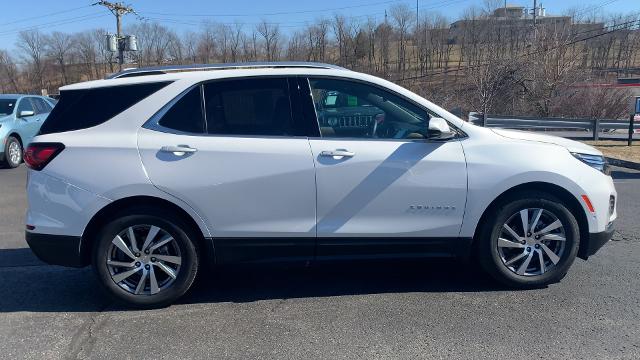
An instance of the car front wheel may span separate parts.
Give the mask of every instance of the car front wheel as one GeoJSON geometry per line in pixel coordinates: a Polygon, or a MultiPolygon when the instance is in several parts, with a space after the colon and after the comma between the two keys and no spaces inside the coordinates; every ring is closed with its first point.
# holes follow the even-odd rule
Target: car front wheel
{"type": "Polygon", "coordinates": [[[6,166],[10,168],[15,168],[19,166],[22,161],[23,151],[22,146],[20,142],[16,137],[10,136],[7,140],[5,144],[4,155],[4,160],[0,161],[6,166]]]}
{"type": "Polygon", "coordinates": [[[121,302],[132,306],[144,308],[162,307],[170,304],[184,294],[194,281],[198,268],[198,257],[193,234],[189,235],[188,227],[176,218],[167,217],[162,214],[155,214],[156,211],[150,209],[146,211],[139,211],[118,217],[103,227],[94,247],[92,264],[97,277],[108,293],[121,302]]]}
{"type": "Polygon", "coordinates": [[[486,225],[479,238],[479,254],[481,263],[484,269],[497,280],[509,286],[522,287],[533,287],[546,285],[561,280],[567,273],[576,256],[580,239],[578,224],[574,216],[562,202],[549,194],[532,192],[523,194],[516,198],[511,198],[495,208],[495,217],[486,225]]]}

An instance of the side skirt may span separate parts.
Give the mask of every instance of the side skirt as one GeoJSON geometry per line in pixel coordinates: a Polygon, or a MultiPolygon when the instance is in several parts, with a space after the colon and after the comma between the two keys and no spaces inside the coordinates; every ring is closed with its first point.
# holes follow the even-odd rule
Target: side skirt
{"type": "Polygon", "coordinates": [[[213,250],[217,264],[311,261],[365,259],[421,258],[428,257],[467,257],[471,248],[472,239],[455,237],[447,238],[388,238],[377,237],[373,238],[212,238],[213,250]]]}

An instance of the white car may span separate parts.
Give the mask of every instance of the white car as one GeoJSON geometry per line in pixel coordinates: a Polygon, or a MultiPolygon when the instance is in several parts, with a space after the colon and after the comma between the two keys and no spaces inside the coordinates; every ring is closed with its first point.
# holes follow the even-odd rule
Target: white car
{"type": "Polygon", "coordinates": [[[516,287],[537,287],[562,280],[576,256],[586,260],[611,238],[616,217],[616,192],[603,155],[592,147],[574,141],[527,132],[488,129],[471,125],[406,89],[376,77],[325,64],[309,63],[251,63],[239,64],[129,70],[106,79],[62,87],[61,98],[24,155],[29,168],[26,239],[36,255],[47,263],[80,267],[91,264],[104,288],[117,299],[138,307],[166,306],[187,292],[203,263],[224,264],[246,262],[425,257],[477,257],[485,270],[501,282],[516,287]]]}

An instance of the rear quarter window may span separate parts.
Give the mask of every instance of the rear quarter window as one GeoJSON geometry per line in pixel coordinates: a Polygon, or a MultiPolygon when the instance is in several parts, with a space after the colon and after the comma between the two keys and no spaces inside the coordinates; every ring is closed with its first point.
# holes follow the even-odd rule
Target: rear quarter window
{"type": "Polygon", "coordinates": [[[99,125],[109,120],[170,83],[171,82],[148,83],[77,90],[69,90],[60,92],[60,99],[43,124],[40,130],[40,134],[49,134],[84,129],[99,125]]]}

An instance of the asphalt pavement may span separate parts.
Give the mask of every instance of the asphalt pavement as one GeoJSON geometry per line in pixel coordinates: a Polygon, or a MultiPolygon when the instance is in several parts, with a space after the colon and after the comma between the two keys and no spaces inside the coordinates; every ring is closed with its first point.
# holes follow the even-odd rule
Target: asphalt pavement
{"type": "Polygon", "coordinates": [[[515,291],[499,287],[469,263],[456,261],[368,262],[298,266],[279,266],[219,269],[205,274],[181,302],[163,310],[135,311],[116,306],[101,293],[89,269],[70,269],[42,264],[34,258],[23,239],[23,219],[26,203],[24,189],[25,167],[12,170],[0,169],[0,358],[9,359],[119,359],[374,359],[419,358],[509,359],[529,358],[640,359],[640,172],[615,169],[614,176],[619,194],[619,219],[614,239],[588,261],[577,260],[563,282],[542,289],[515,291]]]}

